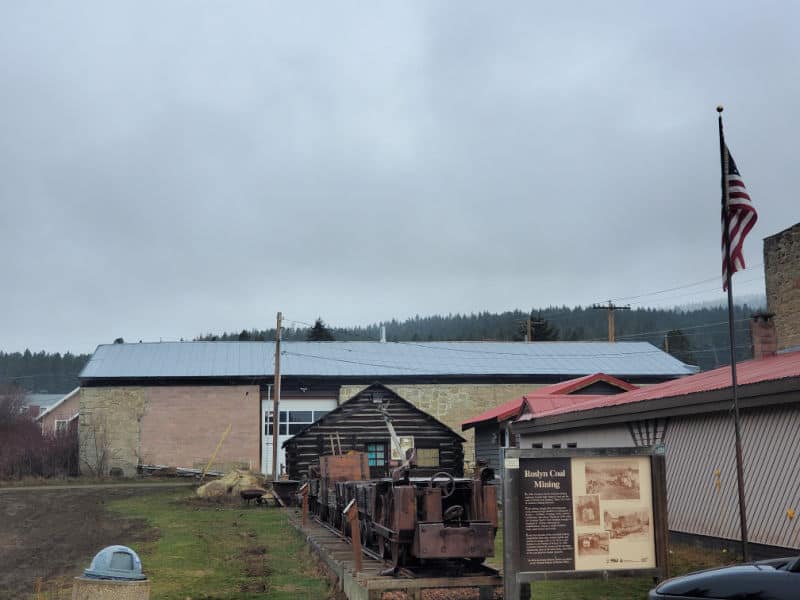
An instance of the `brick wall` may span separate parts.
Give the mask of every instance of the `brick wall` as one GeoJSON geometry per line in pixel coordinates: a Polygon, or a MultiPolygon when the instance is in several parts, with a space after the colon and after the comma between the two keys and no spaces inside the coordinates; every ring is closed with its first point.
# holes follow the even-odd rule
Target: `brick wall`
{"type": "Polygon", "coordinates": [[[236,463],[259,469],[260,433],[260,402],[258,386],[153,386],[149,387],[91,387],[81,389],[79,433],[81,442],[82,472],[91,473],[101,461],[106,474],[111,468],[120,468],[126,477],[134,475],[138,464],[153,464],[183,467],[205,467],[228,424],[232,426],[211,468],[227,468],[236,463]],[[108,455],[105,461],[99,460],[104,452],[108,455]]]}
{"type": "Polygon", "coordinates": [[[778,350],[800,346],[800,222],[794,226],[764,240],[764,268],[768,310],[775,315],[774,319],[778,346],[778,350]]]}
{"type": "Polygon", "coordinates": [[[227,470],[234,465],[260,470],[260,399],[258,386],[192,386],[188,387],[151,387],[146,390],[148,405],[141,421],[141,459],[143,464],[156,464],[196,468],[205,467],[229,424],[231,428],[214,461],[213,469],[227,470]]]}
{"type": "MultiPolygon", "coordinates": [[[[386,385],[400,396],[447,425],[467,440],[464,446],[465,466],[470,469],[474,461],[474,429],[461,432],[461,423],[471,417],[476,416],[492,408],[543,386],[541,383],[520,384],[434,384],[386,385]]],[[[364,389],[367,385],[347,385],[340,388],[340,402],[345,401],[364,389]]]]}

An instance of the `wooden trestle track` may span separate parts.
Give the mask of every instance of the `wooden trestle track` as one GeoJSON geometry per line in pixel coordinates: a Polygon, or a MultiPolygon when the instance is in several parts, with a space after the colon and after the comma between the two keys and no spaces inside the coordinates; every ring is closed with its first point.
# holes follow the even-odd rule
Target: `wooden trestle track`
{"type": "Polygon", "coordinates": [[[357,571],[351,541],[334,528],[316,519],[310,519],[303,527],[301,511],[287,508],[290,522],[307,540],[311,549],[324,564],[329,573],[336,578],[338,588],[351,600],[382,600],[386,597],[395,599],[402,597],[415,600],[423,600],[427,598],[460,597],[487,600],[502,598],[503,581],[497,570],[485,565],[475,566],[467,561],[450,561],[444,569],[439,564],[434,571],[423,567],[401,568],[395,576],[381,575],[391,563],[372,550],[362,547],[361,569],[357,571]],[[442,576],[443,570],[450,574],[442,576]]]}

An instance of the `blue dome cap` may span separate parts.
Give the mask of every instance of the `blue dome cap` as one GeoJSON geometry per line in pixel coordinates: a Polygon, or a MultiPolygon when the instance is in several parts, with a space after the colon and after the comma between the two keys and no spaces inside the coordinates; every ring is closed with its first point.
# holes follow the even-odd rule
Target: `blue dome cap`
{"type": "Polygon", "coordinates": [[[131,580],[142,580],[146,578],[142,571],[141,561],[136,553],[130,548],[119,545],[115,545],[104,548],[96,554],[91,563],[89,568],[84,571],[85,577],[100,579],[131,580]]]}

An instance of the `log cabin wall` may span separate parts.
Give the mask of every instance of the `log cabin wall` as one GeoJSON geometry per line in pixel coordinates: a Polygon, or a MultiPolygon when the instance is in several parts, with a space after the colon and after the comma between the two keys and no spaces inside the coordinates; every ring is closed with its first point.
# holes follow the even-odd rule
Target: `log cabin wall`
{"type": "Polygon", "coordinates": [[[289,440],[284,445],[289,476],[293,479],[300,479],[307,475],[310,465],[317,463],[320,455],[332,453],[331,439],[339,452],[339,442],[343,453],[353,450],[371,453],[370,476],[375,477],[385,477],[389,474],[390,444],[390,435],[379,408],[381,404],[388,405],[387,412],[399,437],[412,436],[419,455],[420,466],[414,471],[414,475],[425,476],[440,471],[446,471],[457,477],[463,476],[463,438],[449,428],[382,385],[376,384],[362,391],[289,440]],[[384,457],[380,456],[380,447],[384,448],[384,457]]]}

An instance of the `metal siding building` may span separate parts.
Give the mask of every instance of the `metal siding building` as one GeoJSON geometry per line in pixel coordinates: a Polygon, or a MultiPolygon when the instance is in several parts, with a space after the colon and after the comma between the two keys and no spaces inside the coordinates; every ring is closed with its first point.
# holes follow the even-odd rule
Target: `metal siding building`
{"type": "MultiPolygon", "coordinates": [[[[731,416],[726,411],[713,414],[672,418],[666,432],[669,521],[670,530],[698,535],[737,540],[740,534],[734,447],[734,434],[731,416]]],[[[786,509],[800,510],[800,406],[790,405],[747,410],[741,412],[744,455],[745,487],[749,538],[753,543],[790,548],[800,548],[800,519],[788,519],[786,509]]]]}
{"type": "MultiPolygon", "coordinates": [[[[474,427],[475,443],[475,461],[484,460],[495,469],[496,473],[501,473],[500,464],[500,449],[518,446],[511,423],[524,412],[530,416],[559,407],[581,404],[591,398],[616,394],[636,389],[636,386],[615,377],[602,373],[595,373],[589,375],[534,389],[522,396],[508,401],[461,423],[462,432],[474,427]]],[[[586,439],[588,432],[580,432],[564,441],[559,437],[548,436],[544,439],[535,439],[531,443],[542,444],[546,449],[558,443],[565,447],[569,444],[586,439]]],[[[628,435],[620,436],[604,440],[610,442],[615,439],[618,445],[632,445],[628,435]],[[626,443],[618,443],[621,437],[626,443]]]]}
{"type": "MultiPolygon", "coordinates": [[[[740,540],[734,444],[734,426],[730,410],[732,397],[729,366],[723,368],[601,399],[595,398],[578,407],[564,407],[536,415],[523,415],[513,426],[523,448],[540,439],[564,439],[581,437],[579,447],[608,445],[608,437],[627,429],[630,443],[635,445],[666,444],[666,455],[669,525],[671,531],[726,540],[740,540]]],[[[787,510],[800,511],[800,351],[738,363],[746,503],[749,534],[751,543],[800,550],[800,518],[788,518],[787,510]]]]}
{"type": "Polygon", "coordinates": [[[502,471],[500,463],[500,446],[498,442],[498,427],[496,423],[478,425],[474,428],[475,436],[475,453],[476,461],[481,459],[486,460],[488,465],[495,470],[495,473],[500,474],[502,471]]]}

